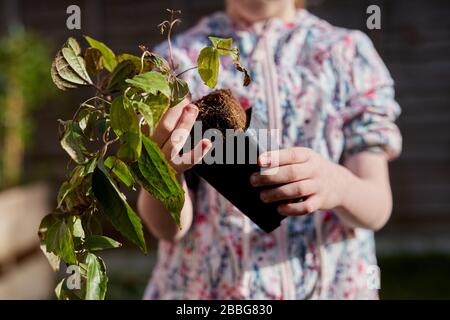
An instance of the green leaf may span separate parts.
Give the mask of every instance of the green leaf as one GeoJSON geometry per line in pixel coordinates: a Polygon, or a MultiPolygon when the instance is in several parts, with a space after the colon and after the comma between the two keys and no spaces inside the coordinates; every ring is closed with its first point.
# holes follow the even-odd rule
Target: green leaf
{"type": "Polygon", "coordinates": [[[90,160],[85,166],[84,174],[86,175],[92,173],[93,173],[94,170],[97,164],[97,158],[93,157],[95,158],[90,159],[90,160]]]}
{"type": "Polygon", "coordinates": [[[232,47],[230,51],[230,55],[233,61],[239,61],[240,57],[240,52],[238,48],[236,47],[232,47]]]}
{"type": "Polygon", "coordinates": [[[238,48],[234,47],[233,47],[230,52],[233,63],[234,64],[236,69],[244,74],[243,82],[243,86],[247,86],[251,83],[251,79],[248,70],[244,68],[240,62],[240,52],[238,48]]]}
{"type": "Polygon", "coordinates": [[[75,55],[79,55],[81,54],[81,50],[80,46],[78,42],[75,38],[71,37],[69,37],[65,45],[67,47],[71,49],[75,55]]]}
{"type": "Polygon", "coordinates": [[[85,300],[103,300],[105,297],[107,286],[108,279],[106,273],[106,269],[103,260],[92,253],[88,253],[86,257],[87,273],[86,289],[86,293],[85,300]]]}
{"type": "Polygon", "coordinates": [[[72,233],[74,237],[83,238],[85,238],[85,234],[83,228],[81,218],[78,216],[71,216],[70,219],[72,233]]]}
{"type": "Polygon", "coordinates": [[[72,186],[69,181],[64,181],[60,187],[57,197],[57,208],[60,208],[62,205],[64,200],[69,193],[72,189],[72,186]]]}
{"type": "Polygon", "coordinates": [[[106,236],[93,235],[85,239],[84,245],[83,245],[86,250],[91,252],[96,251],[101,251],[107,249],[112,249],[117,248],[122,246],[122,244],[106,236]]]}
{"type": "Polygon", "coordinates": [[[87,85],[88,83],[89,82],[84,79],[71,67],[69,63],[63,55],[62,51],[59,51],[56,56],[54,61],[58,75],[64,80],[74,85],[87,85]]]}
{"type": "Polygon", "coordinates": [[[45,243],[41,241],[40,248],[46,257],[51,267],[54,272],[58,272],[60,267],[61,260],[58,256],[51,252],[49,252],[47,251],[45,243]]]}
{"type": "Polygon", "coordinates": [[[76,163],[81,164],[85,163],[87,159],[86,158],[87,151],[84,145],[84,141],[81,129],[77,123],[71,120],[67,120],[69,121],[62,122],[64,126],[64,134],[60,142],[62,147],[70,156],[76,163]]]}
{"type": "Polygon", "coordinates": [[[76,117],[76,119],[80,128],[84,135],[86,129],[89,125],[89,118],[91,114],[95,114],[97,113],[91,110],[92,109],[84,108],[79,111],[76,117]]]}
{"type": "Polygon", "coordinates": [[[95,196],[99,202],[106,216],[115,228],[124,236],[139,247],[145,254],[147,251],[144,238],[143,229],[141,222],[138,216],[128,204],[124,195],[121,193],[108,174],[104,166],[99,164],[93,174],[92,182],[93,190],[95,196]]]}
{"type": "Polygon", "coordinates": [[[110,118],[111,126],[117,136],[121,136],[125,133],[129,131],[135,131],[139,130],[139,125],[138,121],[137,116],[134,110],[126,100],[121,96],[119,96],[113,100],[111,107],[110,118]]]}
{"type": "Polygon", "coordinates": [[[72,234],[72,233],[62,214],[48,214],[42,221],[39,228],[39,234],[42,241],[45,245],[45,250],[54,254],[69,264],[76,264],[76,259],[72,234]]]}
{"type": "Polygon", "coordinates": [[[121,145],[117,154],[120,158],[131,162],[139,158],[141,151],[141,138],[142,134],[139,126],[139,122],[136,114],[132,106],[122,96],[118,96],[112,103],[110,116],[111,126],[116,134],[120,139],[121,145]]]}
{"type": "Polygon", "coordinates": [[[165,96],[161,94],[156,95],[150,94],[146,98],[144,102],[136,101],[132,101],[133,105],[141,114],[144,118],[149,127],[151,134],[162,116],[169,107],[170,100],[165,96]]]}
{"type": "Polygon", "coordinates": [[[107,46],[103,43],[92,38],[88,36],[85,36],[85,38],[91,47],[98,49],[101,53],[103,58],[102,61],[103,64],[106,69],[111,72],[114,70],[117,65],[117,61],[114,52],[107,46]]]}
{"type": "Polygon", "coordinates": [[[132,103],[135,109],[140,112],[141,115],[143,116],[145,121],[150,128],[151,132],[152,131],[154,126],[153,111],[149,105],[141,101],[133,101],[132,103]]]}
{"type": "Polygon", "coordinates": [[[209,46],[202,49],[198,57],[197,64],[198,62],[198,71],[201,78],[208,87],[213,88],[216,86],[218,77],[219,67],[219,54],[217,50],[209,46]]]}
{"type": "Polygon", "coordinates": [[[54,291],[56,296],[58,300],[66,300],[65,292],[64,291],[63,287],[65,283],[65,278],[63,278],[56,286],[54,291]]]}
{"type": "Polygon", "coordinates": [[[81,217],[78,215],[73,215],[68,218],[67,223],[69,227],[69,228],[72,232],[74,247],[76,251],[80,250],[83,240],[85,237],[85,233],[83,229],[81,217]]]}
{"type": "Polygon", "coordinates": [[[86,68],[88,73],[94,75],[96,75],[100,73],[100,72],[103,68],[102,53],[98,49],[90,47],[85,50],[84,57],[86,64],[86,68]]]}
{"type": "Polygon", "coordinates": [[[120,63],[124,61],[130,61],[135,65],[137,70],[139,70],[141,65],[141,58],[137,56],[131,54],[125,53],[121,53],[123,54],[118,54],[116,57],[117,62],[120,63]]]}
{"type": "Polygon", "coordinates": [[[150,108],[152,110],[152,114],[154,127],[157,125],[161,118],[169,107],[170,101],[167,97],[161,94],[156,95],[150,94],[146,98],[145,102],[150,108]]]}
{"type": "Polygon", "coordinates": [[[96,158],[94,157],[88,161],[85,165],[77,165],[72,171],[70,175],[70,179],[64,182],[61,186],[58,193],[57,200],[58,205],[57,208],[62,210],[62,211],[74,213],[83,213],[92,201],[89,190],[91,185],[90,175],[93,171],[96,165],[96,158]]]}
{"type": "Polygon", "coordinates": [[[97,111],[93,111],[92,109],[85,108],[80,111],[77,116],[77,120],[80,128],[84,135],[88,140],[93,141],[95,137],[95,128],[97,121],[101,116],[101,113],[97,111]]]}
{"type": "Polygon", "coordinates": [[[147,57],[148,61],[152,63],[158,70],[164,73],[167,73],[170,69],[169,64],[166,59],[165,59],[161,56],[152,52],[151,51],[147,57]]]}
{"type": "Polygon", "coordinates": [[[95,131],[98,136],[102,136],[110,127],[110,121],[109,117],[101,117],[97,122],[95,126],[95,131]]]}
{"type": "Polygon", "coordinates": [[[52,80],[57,87],[58,88],[62,90],[72,89],[78,87],[78,85],[68,81],[64,80],[59,74],[56,66],[57,62],[56,58],[55,58],[52,63],[51,68],[51,76],[52,80]]]}
{"type": "Polygon", "coordinates": [[[115,156],[109,156],[104,162],[105,167],[109,169],[114,175],[128,187],[131,187],[134,183],[134,179],[126,164],[115,156]]]}
{"type": "Polygon", "coordinates": [[[169,98],[170,98],[171,94],[171,90],[166,76],[159,72],[154,71],[150,71],[142,74],[137,75],[131,79],[127,79],[126,82],[145,91],[145,92],[157,95],[158,92],[160,92],[169,98]]]}
{"type": "Polygon", "coordinates": [[[131,166],[132,171],[136,178],[145,190],[161,201],[170,213],[178,226],[180,226],[180,214],[184,204],[184,191],[176,179],[175,172],[168,162],[158,146],[148,138],[144,136],[143,141],[144,147],[141,156],[138,161],[138,163],[133,163],[131,166]]]}
{"type": "Polygon", "coordinates": [[[61,51],[63,56],[66,61],[79,77],[86,81],[87,83],[92,84],[92,81],[89,76],[86,69],[86,64],[84,58],[80,56],[80,48],[78,42],[73,38],[69,38],[65,45],[61,51]]]}
{"type": "Polygon", "coordinates": [[[227,55],[229,54],[231,49],[232,49],[233,39],[231,38],[222,38],[214,37],[210,36],[209,39],[213,45],[217,50],[220,55],[227,55]]]}
{"type": "Polygon", "coordinates": [[[67,278],[63,278],[56,286],[54,291],[56,296],[58,300],[81,300],[80,294],[80,290],[73,289],[69,289],[67,286],[67,278]]]}
{"type": "Polygon", "coordinates": [[[186,81],[183,80],[178,78],[174,78],[176,79],[170,84],[171,88],[171,106],[174,106],[180,103],[189,93],[189,87],[186,81]]]}
{"type": "Polygon", "coordinates": [[[62,54],[67,62],[70,66],[85,82],[92,85],[92,81],[87,73],[86,64],[83,58],[79,56],[74,56],[71,51],[67,48],[63,48],[62,50],[62,54]]]}
{"type": "Polygon", "coordinates": [[[117,91],[124,89],[127,85],[125,80],[132,77],[137,73],[135,65],[130,60],[126,60],[119,63],[114,70],[108,77],[107,90],[112,92],[117,91]]]}
{"type": "Polygon", "coordinates": [[[117,152],[117,157],[127,162],[132,162],[138,159],[140,155],[141,151],[141,143],[142,135],[139,130],[139,133],[131,132],[127,132],[123,134],[120,138],[121,144],[117,152]]]}
{"type": "MultiPolygon", "coordinates": [[[[128,61],[132,62],[135,66],[135,70],[136,70],[138,74],[141,70],[141,58],[137,56],[130,54],[126,53],[122,53],[122,54],[117,55],[117,62],[120,63],[124,61],[128,61]]],[[[144,67],[142,71],[142,72],[146,72],[150,71],[153,67],[153,63],[147,60],[144,60],[144,67]]]]}
{"type": "Polygon", "coordinates": [[[83,230],[85,230],[86,235],[89,236],[101,234],[103,233],[103,229],[101,223],[97,217],[96,216],[94,212],[90,212],[82,215],[82,220],[83,230]]]}

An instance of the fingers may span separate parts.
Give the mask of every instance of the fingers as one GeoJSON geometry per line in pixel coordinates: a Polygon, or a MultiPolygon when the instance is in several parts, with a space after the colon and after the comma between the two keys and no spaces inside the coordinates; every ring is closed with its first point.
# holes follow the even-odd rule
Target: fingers
{"type": "Polygon", "coordinates": [[[297,148],[286,149],[271,151],[261,154],[258,159],[258,164],[262,167],[266,167],[264,168],[271,167],[282,166],[291,164],[307,162],[309,160],[311,152],[309,148],[295,147],[297,148]]]}
{"type": "Polygon", "coordinates": [[[181,115],[176,125],[171,131],[168,139],[162,147],[162,150],[168,159],[172,159],[177,156],[179,152],[183,147],[185,143],[196,120],[198,113],[198,109],[194,104],[190,104],[184,107],[181,115]]]}
{"type": "Polygon", "coordinates": [[[212,147],[212,142],[207,139],[202,139],[192,150],[188,152],[183,154],[182,156],[178,156],[172,160],[175,165],[178,172],[183,172],[189,169],[201,161],[206,154],[212,147]]]}
{"type": "Polygon", "coordinates": [[[173,107],[168,109],[159,122],[156,128],[152,137],[150,138],[157,143],[159,147],[163,147],[165,143],[170,137],[172,132],[175,128],[180,118],[183,113],[184,108],[189,105],[189,100],[185,99],[180,103],[173,107]]]}
{"type": "Polygon", "coordinates": [[[287,165],[280,167],[269,168],[262,173],[258,172],[252,175],[250,179],[251,184],[256,187],[261,186],[268,186],[273,185],[284,184],[298,181],[310,178],[312,177],[313,170],[311,165],[307,163],[303,164],[287,165]]]}
{"type": "Polygon", "coordinates": [[[299,202],[293,203],[282,204],[278,206],[278,211],[281,215],[292,216],[298,216],[308,214],[320,209],[321,202],[319,197],[316,195],[312,195],[303,202],[299,202]]]}
{"type": "Polygon", "coordinates": [[[266,203],[274,202],[283,200],[287,200],[299,198],[303,196],[307,196],[311,195],[317,191],[317,187],[313,180],[305,180],[283,185],[272,189],[263,190],[260,195],[262,201],[266,203]]]}

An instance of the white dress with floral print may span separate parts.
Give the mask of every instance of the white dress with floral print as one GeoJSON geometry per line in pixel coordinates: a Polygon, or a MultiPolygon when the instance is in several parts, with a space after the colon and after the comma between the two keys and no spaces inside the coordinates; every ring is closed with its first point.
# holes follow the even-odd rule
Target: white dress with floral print
{"type": "MultiPolygon", "coordinates": [[[[304,10],[299,10],[293,23],[287,24],[277,19],[248,26],[234,25],[224,13],[219,12],[203,19],[193,28],[174,38],[174,58],[182,70],[194,66],[199,52],[208,42],[208,36],[232,37],[240,50],[242,63],[250,69],[253,82],[249,87],[242,87],[242,75],[235,71],[230,59],[226,58],[222,61],[218,87],[231,89],[244,108],[252,107],[252,125],[282,129],[282,148],[301,146],[311,148],[329,160],[336,162],[349,155],[363,151],[384,152],[393,160],[401,151],[401,136],[394,122],[401,110],[394,99],[393,82],[387,70],[367,36],[361,32],[334,27],[304,10]]],[[[194,220],[187,234],[175,243],[160,241],[157,262],[145,294],[146,299],[370,299],[378,297],[377,290],[372,287],[376,262],[373,231],[345,227],[333,211],[320,211],[301,217],[289,217],[283,220],[281,227],[268,234],[261,230],[214,189],[201,179],[196,191],[194,220]]],[[[193,70],[186,75],[194,100],[210,92],[193,70]]],[[[155,50],[166,55],[167,45],[163,44],[155,50]]]]}

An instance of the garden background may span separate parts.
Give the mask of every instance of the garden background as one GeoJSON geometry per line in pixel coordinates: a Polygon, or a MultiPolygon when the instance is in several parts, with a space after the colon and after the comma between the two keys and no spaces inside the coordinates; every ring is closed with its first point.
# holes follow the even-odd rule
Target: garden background
{"type": "MultiPolygon", "coordinates": [[[[223,8],[223,0],[92,0],[78,1],[56,0],[0,0],[0,154],[0,298],[51,298],[56,278],[39,250],[37,227],[41,218],[55,206],[56,192],[64,177],[68,158],[59,146],[57,118],[66,119],[71,116],[85,92],[79,91],[59,96],[51,85],[45,57],[52,58],[58,47],[70,36],[81,38],[81,34],[88,34],[108,44],[117,52],[138,53],[137,44],[145,44],[151,47],[163,40],[156,27],[161,21],[166,8],[182,9],[182,23],[176,31],[181,31],[193,25],[202,16],[223,8]],[[67,7],[75,3],[81,7],[81,30],[66,29],[67,7]],[[19,42],[24,31],[32,33],[32,44],[24,45],[19,42]],[[34,62],[25,69],[21,61],[30,59],[34,62]]],[[[381,298],[450,298],[450,184],[450,2],[442,0],[340,0],[309,0],[306,7],[312,12],[336,25],[362,30],[370,36],[396,82],[397,98],[404,111],[398,122],[404,138],[403,152],[400,158],[390,165],[395,210],[389,223],[377,236],[377,247],[382,277],[381,298]],[[382,13],[381,30],[367,30],[366,25],[366,8],[372,4],[379,5],[382,13]]],[[[147,232],[148,243],[152,249],[148,256],[143,256],[133,248],[107,253],[105,257],[110,276],[110,289],[107,298],[140,298],[154,263],[156,243],[147,232]]]]}

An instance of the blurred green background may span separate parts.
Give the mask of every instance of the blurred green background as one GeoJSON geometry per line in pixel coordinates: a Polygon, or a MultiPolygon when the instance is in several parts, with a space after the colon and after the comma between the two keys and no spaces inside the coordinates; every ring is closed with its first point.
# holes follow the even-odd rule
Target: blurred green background
{"type": "MultiPolygon", "coordinates": [[[[202,16],[223,8],[223,0],[135,0],[131,1],[115,0],[0,0],[0,148],[2,152],[0,156],[0,299],[31,298],[40,299],[51,298],[56,277],[50,270],[38,247],[36,232],[40,219],[54,207],[57,189],[64,178],[68,159],[59,146],[57,118],[69,118],[86,92],[82,90],[62,95],[57,94],[50,82],[49,65],[57,48],[70,36],[81,38],[81,34],[89,34],[107,43],[118,52],[138,52],[137,45],[146,43],[150,48],[163,40],[156,27],[166,7],[182,10],[182,23],[178,32],[192,26],[202,16]],[[73,4],[81,6],[82,30],[66,29],[67,7],[73,4]]],[[[437,298],[450,298],[450,132],[450,42],[450,2],[442,0],[380,0],[376,1],[354,0],[309,0],[306,7],[312,12],[336,25],[363,30],[370,36],[396,82],[397,98],[404,111],[398,122],[404,138],[404,150],[401,157],[390,165],[394,202],[392,221],[377,235],[377,247],[382,279],[380,295],[384,299],[437,298]],[[370,31],[366,27],[366,8],[371,4],[379,4],[382,14],[382,29],[370,31]]],[[[140,299],[154,263],[156,247],[155,240],[147,233],[148,241],[152,250],[148,257],[131,248],[105,254],[110,276],[109,299],[140,299]]],[[[130,194],[130,199],[133,203],[136,195],[130,194]]]]}

